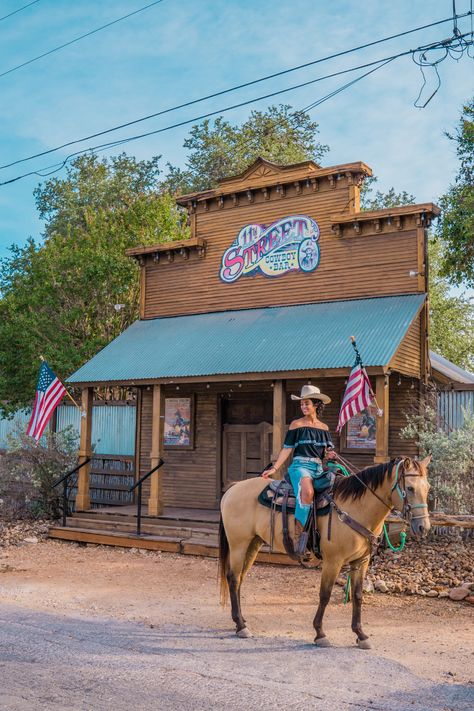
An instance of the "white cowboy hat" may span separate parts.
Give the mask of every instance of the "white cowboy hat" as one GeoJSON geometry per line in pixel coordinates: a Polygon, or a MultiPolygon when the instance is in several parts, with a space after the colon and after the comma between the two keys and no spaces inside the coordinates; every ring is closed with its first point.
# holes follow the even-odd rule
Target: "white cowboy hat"
{"type": "Polygon", "coordinates": [[[331,398],[321,392],[319,388],[315,386],[311,385],[304,385],[301,390],[301,395],[299,396],[291,394],[291,400],[316,399],[321,401],[325,404],[331,403],[331,398]]]}

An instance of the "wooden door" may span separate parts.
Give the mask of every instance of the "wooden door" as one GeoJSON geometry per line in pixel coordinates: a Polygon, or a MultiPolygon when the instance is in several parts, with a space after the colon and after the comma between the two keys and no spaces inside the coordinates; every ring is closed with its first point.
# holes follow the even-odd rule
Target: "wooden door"
{"type": "Polygon", "coordinates": [[[225,424],[223,428],[223,449],[222,453],[223,471],[223,481],[224,489],[231,483],[256,476],[261,473],[264,467],[270,462],[272,449],[272,425],[266,422],[251,425],[241,424],[225,424]]]}

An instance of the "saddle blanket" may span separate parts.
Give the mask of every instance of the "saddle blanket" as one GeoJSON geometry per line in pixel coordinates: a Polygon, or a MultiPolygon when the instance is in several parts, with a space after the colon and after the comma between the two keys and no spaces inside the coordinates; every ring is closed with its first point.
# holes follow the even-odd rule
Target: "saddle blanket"
{"type": "MultiPolygon", "coordinates": [[[[290,484],[284,480],[274,480],[264,489],[258,497],[258,502],[264,506],[269,508],[273,508],[280,513],[282,509],[281,505],[285,492],[289,490],[289,496],[287,506],[288,513],[293,513],[296,505],[296,501],[293,490],[290,484]]],[[[315,492],[316,516],[323,516],[328,514],[330,507],[329,502],[325,495],[326,492],[330,492],[330,486],[326,491],[320,492],[315,492]]]]}

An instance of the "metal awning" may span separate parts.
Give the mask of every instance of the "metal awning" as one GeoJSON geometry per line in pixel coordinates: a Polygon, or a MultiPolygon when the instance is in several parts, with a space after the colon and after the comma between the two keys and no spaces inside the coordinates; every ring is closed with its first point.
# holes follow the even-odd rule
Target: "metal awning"
{"type": "Polygon", "coordinates": [[[161,318],[137,321],[77,371],[67,380],[71,383],[88,383],[129,382],[251,373],[263,373],[348,368],[354,364],[354,352],[350,343],[350,335],[356,335],[366,366],[384,366],[388,365],[424,302],[424,294],[407,295],[290,306],[260,308],[161,318]]]}

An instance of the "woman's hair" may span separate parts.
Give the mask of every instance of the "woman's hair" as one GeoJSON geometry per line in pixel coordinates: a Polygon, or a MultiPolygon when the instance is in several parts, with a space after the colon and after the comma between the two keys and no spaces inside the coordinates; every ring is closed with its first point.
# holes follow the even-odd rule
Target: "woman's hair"
{"type": "Polygon", "coordinates": [[[316,410],[316,414],[319,419],[323,413],[325,408],[325,404],[321,400],[310,398],[314,405],[316,410]]]}

